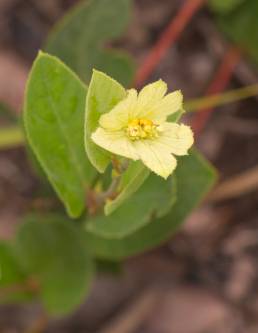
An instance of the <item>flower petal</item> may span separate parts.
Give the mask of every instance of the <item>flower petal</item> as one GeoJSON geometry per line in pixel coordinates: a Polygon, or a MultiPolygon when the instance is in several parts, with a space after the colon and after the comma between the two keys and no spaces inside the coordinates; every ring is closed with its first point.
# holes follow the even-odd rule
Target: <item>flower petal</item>
{"type": "Polygon", "coordinates": [[[154,172],[160,176],[166,179],[174,170],[176,168],[177,162],[174,156],[169,153],[166,147],[155,140],[142,140],[134,142],[135,148],[140,158],[145,165],[154,172]]]}
{"type": "Polygon", "coordinates": [[[126,126],[127,126],[128,122],[131,117],[131,115],[136,107],[137,99],[137,91],[134,89],[130,89],[126,98],[117,104],[111,111],[107,113],[102,115],[99,120],[99,124],[104,128],[110,130],[119,130],[126,126]]]}
{"type": "Polygon", "coordinates": [[[124,132],[122,131],[109,131],[99,127],[92,135],[92,139],[95,143],[96,144],[105,149],[115,154],[119,155],[135,160],[139,159],[138,155],[133,146],[131,141],[126,137],[124,132]]]}
{"type": "Polygon", "coordinates": [[[167,85],[164,81],[160,80],[159,80],[144,87],[139,93],[136,107],[133,113],[133,117],[136,118],[146,118],[148,113],[152,112],[153,108],[153,104],[156,104],[160,102],[166,93],[167,89],[167,85]]]}
{"type": "Polygon", "coordinates": [[[168,116],[182,109],[183,107],[183,96],[180,90],[178,90],[171,93],[166,96],[160,101],[153,105],[152,111],[150,114],[150,119],[158,123],[165,121],[168,116]]]}
{"type": "Polygon", "coordinates": [[[152,104],[154,101],[158,101],[162,99],[166,93],[167,91],[167,85],[164,81],[160,80],[157,81],[152,83],[145,86],[140,92],[138,98],[139,103],[148,104],[151,102],[152,104]]]}
{"type": "Polygon", "coordinates": [[[179,156],[186,155],[188,151],[188,150],[193,144],[194,140],[193,133],[190,127],[183,124],[169,123],[164,123],[163,125],[162,123],[163,132],[161,132],[160,137],[156,140],[165,147],[169,152],[179,156]]]}

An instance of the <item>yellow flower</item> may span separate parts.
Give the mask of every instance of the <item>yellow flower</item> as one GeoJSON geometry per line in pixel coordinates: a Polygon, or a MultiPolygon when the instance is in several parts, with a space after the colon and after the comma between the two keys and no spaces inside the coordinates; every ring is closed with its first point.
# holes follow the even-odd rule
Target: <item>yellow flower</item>
{"type": "Polygon", "coordinates": [[[130,89],[126,98],[120,102],[108,113],[102,115],[99,120],[99,126],[96,131],[92,134],[92,139],[96,144],[113,153],[134,160],[140,160],[151,170],[166,179],[176,168],[177,162],[174,155],[186,155],[194,140],[192,130],[188,126],[167,121],[168,116],[182,109],[183,97],[180,91],[173,92],[165,96],[167,89],[166,83],[160,80],[143,88],[138,95],[136,89],[130,89]]]}

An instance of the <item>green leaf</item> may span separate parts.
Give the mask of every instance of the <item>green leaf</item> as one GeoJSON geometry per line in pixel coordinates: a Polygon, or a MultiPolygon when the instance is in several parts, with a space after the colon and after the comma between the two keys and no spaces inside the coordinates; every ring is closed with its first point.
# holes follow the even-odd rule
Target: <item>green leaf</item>
{"type": "MultiPolygon", "coordinates": [[[[137,231],[121,239],[111,238],[109,239],[103,236],[97,235],[90,231],[87,232],[87,243],[98,257],[113,259],[122,259],[139,253],[152,248],[167,240],[174,233],[213,185],[216,178],[215,170],[197,153],[193,151],[189,156],[183,157],[180,161],[175,173],[176,177],[177,191],[177,200],[169,214],[146,225],[137,231]]],[[[140,191],[150,179],[150,177],[141,188],[140,191]]],[[[114,214],[117,214],[117,210],[114,214]]]]}
{"type": "Polygon", "coordinates": [[[126,90],[116,81],[105,74],[101,72],[94,70],[88,91],[86,103],[85,124],[85,148],[89,158],[92,164],[99,172],[103,173],[105,170],[111,159],[111,155],[105,150],[101,148],[94,143],[91,138],[92,133],[96,130],[98,126],[98,122],[101,115],[108,112],[119,102],[126,97],[126,90]]]}
{"type": "Polygon", "coordinates": [[[209,0],[209,4],[212,10],[222,14],[227,13],[231,11],[237,7],[237,6],[247,0],[209,0]]]}
{"type": "Polygon", "coordinates": [[[85,106],[86,88],[78,78],[62,63],[56,58],[43,53],[40,53],[34,63],[27,85],[24,115],[25,130],[30,144],[43,169],[46,173],[50,182],[67,209],[68,213],[71,217],[79,217],[85,207],[85,193],[95,175],[95,171],[87,160],[83,144],[83,127],[85,106]]]}
{"type": "Polygon", "coordinates": [[[248,53],[258,65],[258,19],[257,21],[258,13],[258,4],[257,0],[248,0],[239,5],[234,11],[230,12],[226,15],[222,15],[218,17],[218,22],[219,26],[226,35],[235,43],[248,53]]]}
{"type": "Polygon", "coordinates": [[[93,275],[93,264],[89,256],[81,230],[70,221],[65,221],[56,216],[40,217],[29,217],[27,222],[22,225],[17,236],[17,252],[25,268],[39,280],[41,288],[40,293],[43,303],[49,313],[56,315],[63,315],[75,309],[84,299],[88,292],[90,283],[93,275]]]}
{"type": "Polygon", "coordinates": [[[104,260],[98,259],[100,260],[96,260],[96,271],[101,274],[117,276],[122,274],[123,272],[123,265],[121,262],[117,261],[112,261],[104,260]]]}
{"type": "Polygon", "coordinates": [[[24,270],[19,261],[16,255],[12,244],[0,240],[0,303],[5,304],[21,302],[24,302],[32,299],[35,295],[24,287],[26,282],[28,278],[28,274],[24,270]]]}
{"type": "Polygon", "coordinates": [[[26,275],[21,266],[17,258],[13,249],[12,245],[6,242],[2,241],[0,241],[0,286],[3,286],[23,281],[26,279],[26,275]]]}
{"type": "Polygon", "coordinates": [[[81,77],[84,81],[89,82],[91,74],[93,68],[103,71],[121,82],[127,86],[131,83],[134,72],[134,66],[130,57],[124,53],[111,50],[104,50],[103,47],[109,41],[121,36],[129,20],[130,4],[130,0],[94,0],[89,1],[84,1],[68,13],[57,25],[48,39],[46,45],[46,51],[59,57],[81,77]]]}
{"type": "Polygon", "coordinates": [[[113,240],[117,239],[121,239],[136,232],[136,231],[153,221],[153,217],[158,218],[163,216],[168,213],[168,212],[176,200],[176,185],[172,177],[167,181],[153,174],[151,174],[144,184],[139,188],[137,192],[133,195],[111,214],[107,216],[101,215],[90,219],[86,223],[86,230],[90,232],[91,234],[113,240]]]}
{"type": "Polygon", "coordinates": [[[135,162],[131,162],[128,168],[124,173],[121,178],[119,186],[119,195],[113,200],[107,202],[104,208],[105,214],[108,215],[112,213],[121,205],[132,195],[136,192],[145,181],[150,173],[148,169],[143,165],[141,161],[137,161],[135,162]]]}

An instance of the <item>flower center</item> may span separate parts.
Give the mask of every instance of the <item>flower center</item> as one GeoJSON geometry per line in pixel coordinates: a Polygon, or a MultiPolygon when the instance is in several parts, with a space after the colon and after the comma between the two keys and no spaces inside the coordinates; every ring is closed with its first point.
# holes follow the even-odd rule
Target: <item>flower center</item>
{"type": "Polygon", "coordinates": [[[129,138],[133,141],[143,139],[150,139],[157,138],[161,129],[160,125],[158,125],[154,124],[151,120],[145,119],[141,119],[135,118],[130,121],[126,129],[126,133],[129,138]]]}

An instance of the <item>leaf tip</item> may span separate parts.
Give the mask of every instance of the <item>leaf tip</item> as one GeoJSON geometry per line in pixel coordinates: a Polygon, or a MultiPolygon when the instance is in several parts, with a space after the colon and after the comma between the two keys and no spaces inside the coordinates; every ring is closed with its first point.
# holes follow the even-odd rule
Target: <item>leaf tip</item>
{"type": "Polygon", "coordinates": [[[41,50],[39,50],[37,55],[36,60],[44,57],[49,57],[51,56],[47,53],[41,50]]]}

